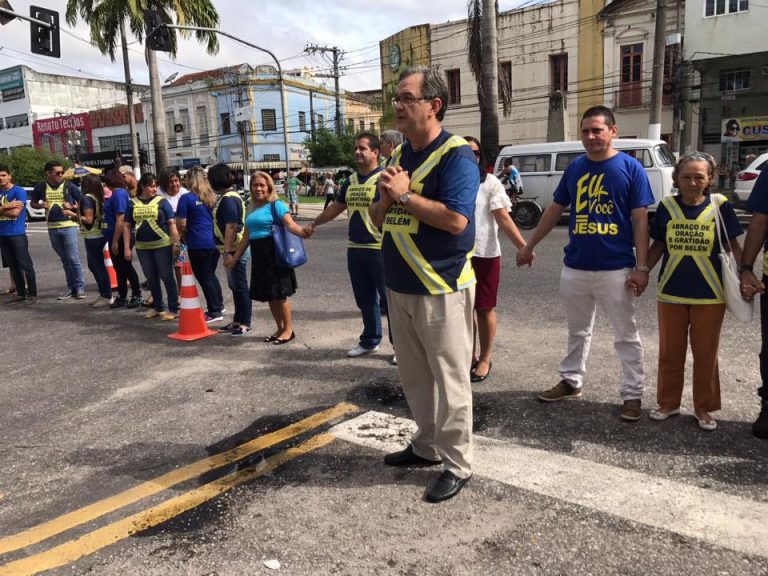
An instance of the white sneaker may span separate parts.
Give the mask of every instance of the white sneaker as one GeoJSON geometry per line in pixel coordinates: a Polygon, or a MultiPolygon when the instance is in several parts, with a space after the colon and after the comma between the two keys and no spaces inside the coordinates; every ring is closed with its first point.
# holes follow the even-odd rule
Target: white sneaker
{"type": "Polygon", "coordinates": [[[380,351],[380,346],[378,345],[373,348],[369,349],[365,348],[358,344],[358,345],[348,351],[347,354],[348,357],[358,357],[372,353],[380,351]]]}
{"type": "Polygon", "coordinates": [[[397,364],[397,359],[396,354],[393,354],[393,355],[390,362],[391,365],[396,366],[397,364]]]}

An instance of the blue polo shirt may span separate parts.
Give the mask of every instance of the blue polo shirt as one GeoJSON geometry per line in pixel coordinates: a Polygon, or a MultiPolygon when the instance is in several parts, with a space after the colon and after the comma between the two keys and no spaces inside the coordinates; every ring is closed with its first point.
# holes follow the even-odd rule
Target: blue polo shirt
{"type": "Polygon", "coordinates": [[[26,235],[26,230],[25,226],[26,218],[26,204],[27,198],[26,191],[20,186],[14,185],[8,190],[0,190],[0,205],[4,205],[14,201],[18,201],[22,202],[23,206],[18,217],[0,216],[0,236],[11,236],[26,235]]]}
{"type": "Polygon", "coordinates": [[[49,202],[47,220],[49,227],[58,223],[65,223],[72,226],[77,226],[77,224],[71,221],[63,212],[63,203],[66,202],[72,205],[77,204],[81,201],[82,195],[78,187],[71,182],[63,182],[56,187],[44,181],[35,186],[31,194],[31,201],[37,203],[45,201],[49,202]],[[62,205],[51,202],[46,193],[47,187],[62,193],[62,205]]]}
{"type": "Polygon", "coordinates": [[[195,250],[216,250],[214,234],[213,211],[207,206],[193,193],[189,193],[182,196],[179,200],[176,212],[177,218],[186,220],[186,230],[185,235],[187,248],[195,250]]]}

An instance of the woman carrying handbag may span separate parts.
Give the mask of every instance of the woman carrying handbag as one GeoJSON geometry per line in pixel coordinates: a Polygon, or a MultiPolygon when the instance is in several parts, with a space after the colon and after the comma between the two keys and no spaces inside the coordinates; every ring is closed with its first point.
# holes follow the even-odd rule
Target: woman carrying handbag
{"type": "Polygon", "coordinates": [[[288,297],[294,294],[297,288],[296,276],[293,268],[279,266],[275,256],[275,246],[272,229],[276,215],[288,231],[296,236],[307,238],[311,235],[311,231],[296,224],[284,203],[278,200],[273,180],[269,174],[262,172],[252,172],[250,184],[250,211],[245,220],[246,232],[236,249],[233,260],[237,261],[250,245],[252,260],[250,290],[251,299],[261,302],[268,302],[276,327],[275,332],[265,338],[265,342],[280,346],[296,338],[293,328],[291,307],[288,297]]]}
{"type": "Polygon", "coordinates": [[[651,229],[652,244],[649,251],[649,264],[651,268],[663,257],[657,289],[659,336],[659,352],[657,394],[658,407],[649,414],[651,420],[662,421],[679,414],[684,384],[684,370],[689,337],[693,356],[693,392],[694,414],[700,428],[709,431],[716,430],[717,423],[711,413],[721,408],[718,357],[720,333],[726,309],[717,225],[719,220],[722,236],[728,240],[737,261],[741,260],[741,247],[737,239],[743,232],[731,203],[721,194],[708,194],[717,172],[716,162],[708,153],[692,152],[681,157],[673,173],[674,186],[679,190],[677,195],[664,198],[659,205],[651,229]]]}

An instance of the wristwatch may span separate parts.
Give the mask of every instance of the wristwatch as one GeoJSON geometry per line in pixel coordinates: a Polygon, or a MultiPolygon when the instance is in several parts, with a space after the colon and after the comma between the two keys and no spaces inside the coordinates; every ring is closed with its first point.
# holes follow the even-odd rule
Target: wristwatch
{"type": "Polygon", "coordinates": [[[739,274],[746,271],[753,272],[753,265],[747,264],[739,264],[737,267],[737,271],[739,274]]]}
{"type": "Polygon", "coordinates": [[[406,192],[399,197],[399,202],[402,206],[408,203],[410,199],[411,195],[411,193],[410,192],[406,192]]]}

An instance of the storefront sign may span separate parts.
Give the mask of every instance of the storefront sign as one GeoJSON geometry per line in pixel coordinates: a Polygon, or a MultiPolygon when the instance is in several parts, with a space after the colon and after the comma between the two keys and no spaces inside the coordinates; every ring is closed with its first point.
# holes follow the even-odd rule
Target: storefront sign
{"type": "Polygon", "coordinates": [[[721,139],[722,142],[748,142],[764,140],[768,140],[768,116],[754,116],[750,117],[724,118],[722,122],[721,139]]]}
{"type": "MultiPolygon", "coordinates": [[[[35,147],[40,149],[42,145],[43,136],[52,136],[60,134],[65,135],[68,131],[72,130],[80,132],[84,134],[83,142],[87,142],[87,150],[89,153],[92,149],[92,137],[89,114],[87,113],[82,113],[65,116],[61,116],[45,119],[41,119],[34,122],[32,126],[33,139],[35,147]]],[[[66,143],[66,135],[59,138],[66,143]]]]}
{"type": "Polygon", "coordinates": [[[6,90],[16,88],[23,88],[23,77],[21,67],[15,67],[0,71],[0,90],[6,90]]]}

